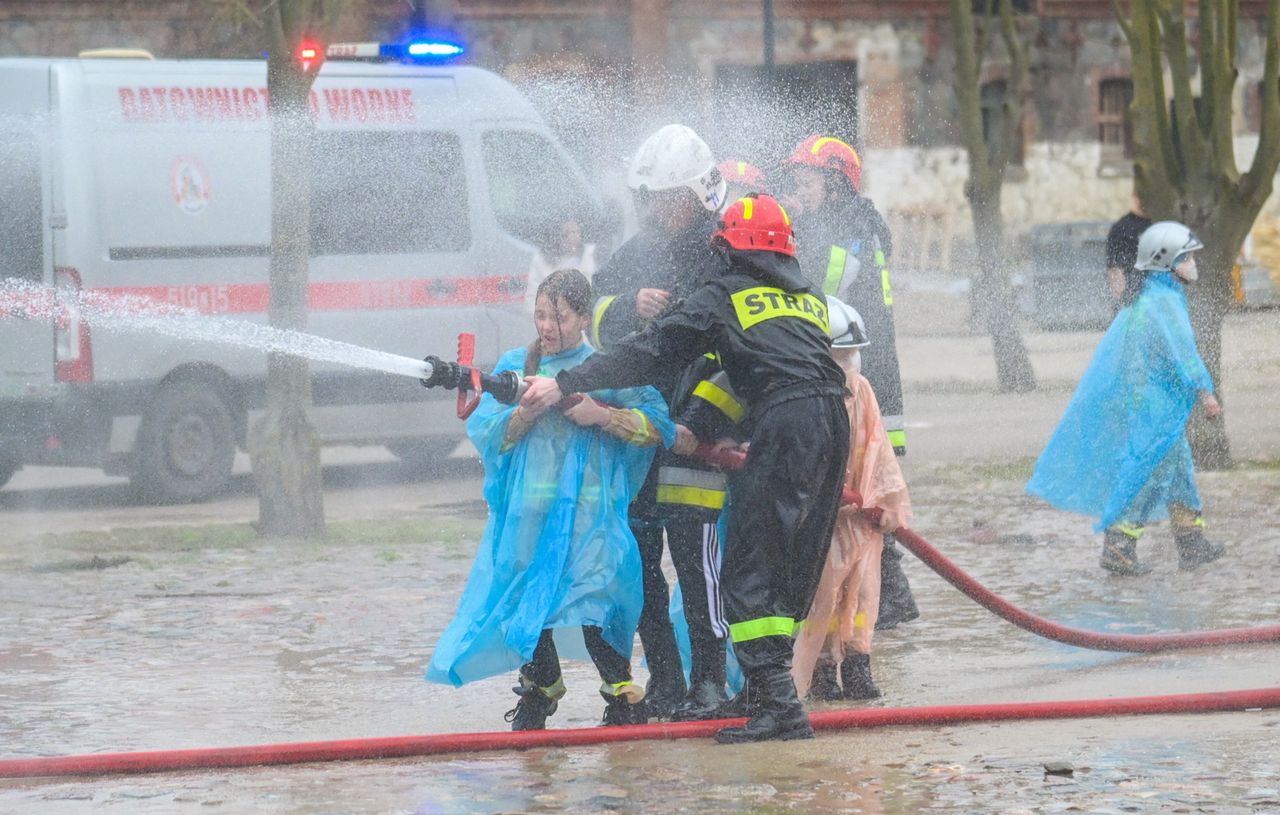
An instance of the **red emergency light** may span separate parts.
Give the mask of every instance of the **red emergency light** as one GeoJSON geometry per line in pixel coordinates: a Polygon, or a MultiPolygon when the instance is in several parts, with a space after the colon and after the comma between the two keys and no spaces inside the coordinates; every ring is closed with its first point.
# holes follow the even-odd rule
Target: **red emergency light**
{"type": "Polygon", "coordinates": [[[296,53],[298,62],[305,73],[313,73],[318,71],[324,60],[324,50],[311,41],[304,40],[299,46],[296,53]]]}

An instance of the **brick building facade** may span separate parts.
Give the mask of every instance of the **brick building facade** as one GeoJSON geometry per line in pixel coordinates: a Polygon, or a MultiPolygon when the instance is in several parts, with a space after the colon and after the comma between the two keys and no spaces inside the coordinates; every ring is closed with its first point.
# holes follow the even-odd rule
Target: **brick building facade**
{"type": "MultiPolygon", "coordinates": [[[[351,0],[336,39],[398,39],[427,26],[459,36],[468,46],[467,61],[506,75],[530,95],[602,184],[616,192],[625,157],[646,132],[667,121],[681,119],[706,136],[718,153],[769,164],[812,129],[835,133],[853,141],[865,155],[865,190],[899,227],[902,269],[950,270],[965,253],[969,220],[963,194],[967,161],[958,141],[950,25],[946,0],[779,0],[775,4],[775,68],[770,76],[763,67],[762,0],[356,0],[351,0]]],[[[1129,49],[1106,0],[1024,0],[1030,63],[1017,163],[1004,190],[1007,221],[1012,232],[1023,235],[1035,224],[1114,218],[1125,211],[1131,186],[1128,150],[1129,49]]],[[[126,46],[147,48],[160,56],[251,56],[261,52],[260,32],[227,24],[222,0],[127,1],[10,0],[0,5],[0,55],[72,55],[85,47],[126,46]]],[[[1261,2],[1244,0],[1237,99],[1238,153],[1247,162],[1256,139],[1256,88],[1262,73],[1261,2]]],[[[985,64],[983,95],[995,117],[1001,93],[1010,93],[1007,64],[995,59],[985,64]]]]}

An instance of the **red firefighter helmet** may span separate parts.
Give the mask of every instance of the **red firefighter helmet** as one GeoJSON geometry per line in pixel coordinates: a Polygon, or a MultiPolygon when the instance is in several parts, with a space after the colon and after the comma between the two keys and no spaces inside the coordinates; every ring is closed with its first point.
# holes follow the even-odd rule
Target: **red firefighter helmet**
{"type": "Polygon", "coordinates": [[[764,173],[759,167],[743,161],[733,160],[726,160],[718,165],[719,172],[729,186],[749,191],[764,192],[767,186],[767,181],[764,173]]]}
{"type": "Polygon", "coordinates": [[[723,213],[719,227],[713,236],[713,240],[722,239],[732,248],[742,250],[769,251],[794,257],[796,247],[789,217],[780,204],[770,195],[752,193],[731,204],[723,213]]]}
{"type": "Polygon", "coordinates": [[[783,163],[787,165],[813,167],[841,172],[847,177],[854,192],[860,192],[861,170],[861,158],[853,147],[838,138],[814,134],[806,139],[783,163]]]}

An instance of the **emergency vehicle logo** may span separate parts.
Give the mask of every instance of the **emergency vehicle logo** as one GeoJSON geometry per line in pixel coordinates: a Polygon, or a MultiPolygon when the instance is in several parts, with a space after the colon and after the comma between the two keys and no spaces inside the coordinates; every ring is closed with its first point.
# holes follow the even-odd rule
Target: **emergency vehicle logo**
{"type": "Polygon", "coordinates": [[[203,210],[209,202],[210,194],[207,174],[201,162],[194,156],[178,156],[171,165],[171,189],[176,203],[181,210],[189,214],[195,214],[203,210]]]}

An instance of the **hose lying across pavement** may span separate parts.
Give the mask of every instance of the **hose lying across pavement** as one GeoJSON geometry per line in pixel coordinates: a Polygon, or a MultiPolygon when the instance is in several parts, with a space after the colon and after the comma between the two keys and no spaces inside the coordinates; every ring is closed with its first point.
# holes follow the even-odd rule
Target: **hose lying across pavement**
{"type": "MultiPolygon", "coordinates": [[[[0,759],[0,778],[71,776],[286,764],[328,761],[377,759],[544,747],[562,747],[623,741],[709,737],[723,727],[743,720],[729,720],[511,732],[469,733],[375,738],[230,747],[10,759],[0,759]]],[[[1209,693],[1021,703],[835,710],[810,713],[814,729],[831,730],[899,725],[938,725],[962,722],[1235,711],[1280,707],[1280,688],[1209,693]]],[[[1011,623],[1040,636],[1089,649],[1142,652],[1235,644],[1280,641],[1280,626],[1159,634],[1106,634],[1063,626],[1023,610],[987,590],[917,534],[905,528],[894,533],[899,542],[960,591],[1011,623]]],[[[859,497],[846,489],[844,503],[860,505],[859,497]]],[[[878,510],[868,507],[863,513],[878,521],[878,510]]]]}
{"type": "MultiPolygon", "coordinates": [[[[0,760],[0,778],[72,776],[272,765],[330,761],[382,759],[516,749],[577,746],[624,741],[712,737],[722,727],[743,723],[744,719],[511,732],[466,733],[307,742],[266,745],[0,760]]],[[[1280,688],[1209,693],[1046,702],[895,708],[830,710],[810,713],[811,724],[820,731],[903,725],[941,725],[968,722],[1204,712],[1228,712],[1280,707],[1280,688]]]]}

